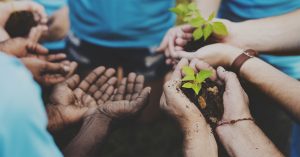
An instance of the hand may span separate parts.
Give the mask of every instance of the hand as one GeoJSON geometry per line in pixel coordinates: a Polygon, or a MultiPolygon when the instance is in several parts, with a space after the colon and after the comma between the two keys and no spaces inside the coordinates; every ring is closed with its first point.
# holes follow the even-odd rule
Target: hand
{"type": "Polygon", "coordinates": [[[28,39],[22,38],[12,38],[0,43],[0,51],[4,52],[17,57],[26,57],[27,55],[34,54],[46,55],[48,52],[48,50],[41,45],[28,39]]]}
{"type": "Polygon", "coordinates": [[[22,58],[21,60],[26,67],[30,70],[35,80],[41,84],[45,86],[50,86],[61,82],[65,80],[67,76],[74,72],[77,66],[76,62],[53,63],[43,60],[35,58],[29,57],[25,57],[27,58],[22,58]]]}
{"type": "Polygon", "coordinates": [[[65,81],[61,83],[54,86],[53,90],[50,96],[49,102],[47,106],[49,112],[52,107],[56,109],[53,114],[49,116],[49,127],[52,130],[56,130],[70,124],[78,122],[82,119],[84,115],[88,110],[90,108],[98,106],[98,104],[104,103],[112,96],[114,89],[113,87],[117,81],[116,77],[113,77],[115,70],[111,69],[106,69],[103,67],[98,67],[89,74],[85,79],[80,82],[80,79],[78,75],[74,75],[65,81]],[[55,115],[60,115],[57,119],[55,115]]]}
{"type": "Polygon", "coordinates": [[[247,95],[241,86],[236,74],[233,73],[225,70],[222,66],[217,69],[217,74],[219,79],[223,81],[225,84],[225,91],[223,97],[224,109],[224,113],[221,121],[229,121],[244,118],[251,118],[251,115],[249,109],[249,100],[247,95]]]}
{"type": "MultiPolygon", "coordinates": [[[[144,88],[144,78],[142,75],[138,75],[138,76],[134,73],[129,73],[128,78],[124,78],[113,96],[111,97],[109,101],[99,104],[99,107],[91,110],[87,115],[88,118],[91,115],[105,115],[105,116],[110,118],[111,119],[117,119],[134,115],[138,113],[140,111],[147,105],[150,92],[151,88],[148,87],[144,88]]],[[[110,96],[106,96],[107,99],[110,96]]]]}
{"type": "Polygon", "coordinates": [[[206,46],[202,48],[201,48],[195,52],[178,51],[177,54],[178,59],[182,58],[186,58],[190,60],[194,59],[195,58],[202,60],[214,67],[220,66],[229,67],[233,62],[243,51],[242,49],[225,44],[213,44],[211,45],[206,46]]]}
{"type": "MultiPolygon", "coordinates": [[[[189,64],[188,60],[184,59],[182,59],[178,64],[175,69],[172,76],[172,79],[166,83],[165,82],[163,95],[161,98],[161,105],[160,103],[161,108],[178,121],[180,125],[183,130],[188,129],[194,125],[195,123],[199,123],[202,127],[206,128],[208,127],[209,128],[206,122],[206,121],[200,111],[183,93],[180,88],[181,84],[181,80],[183,76],[181,70],[184,66],[188,66],[189,64]]],[[[194,68],[195,70],[199,70],[201,69],[197,69],[202,63],[202,62],[198,60],[194,60],[194,61],[190,63],[190,66],[194,68]]]]}
{"type": "Polygon", "coordinates": [[[0,18],[0,27],[2,27],[2,29],[12,13],[18,11],[30,11],[37,14],[39,16],[41,24],[42,23],[46,23],[47,21],[47,15],[45,11],[43,6],[35,2],[29,1],[16,1],[12,2],[1,2],[0,5],[1,14],[2,16],[0,18]]]}

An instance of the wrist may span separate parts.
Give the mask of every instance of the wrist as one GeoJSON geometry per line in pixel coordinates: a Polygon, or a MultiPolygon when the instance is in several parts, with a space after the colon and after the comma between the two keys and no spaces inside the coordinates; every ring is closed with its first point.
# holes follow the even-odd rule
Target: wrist
{"type": "Polygon", "coordinates": [[[205,132],[211,130],[210,126],[207,124],[205,120],[204,121],[202,120],[195,120],[192,122],[185,122],[184,124],[180,124],[180,126],[183,132],[185,138],[188,138],[196,136],[197,134],[205,132]]]}
{"type": "Polygon", "coordinates": [[[239,55],[243,53],[243,49],[237,48],[238,47],[229,46],[229,45],[225,47],[223,52],[225,56],[226,57],[224,57],[226,61],[224,62],[226,63],[224,63],[226,67],[230,67],[234,61],[239,55]]]}

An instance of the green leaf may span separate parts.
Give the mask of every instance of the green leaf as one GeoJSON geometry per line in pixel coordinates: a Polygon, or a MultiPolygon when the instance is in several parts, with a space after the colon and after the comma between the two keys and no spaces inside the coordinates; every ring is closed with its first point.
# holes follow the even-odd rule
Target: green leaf
{"type": "Polygon", "coordinates": [[[192,88],[194,91],[196,95],[198,95],[202,87],[202,85],[200,84],[196,85],[198,84],[193,84],[192,88]]]}
{"type": "Polygon", "coordinates": [[[209,38],[212,33],[213,29],[211,24],[207,24],[207,26],[206,24],[203,30],[204,38],[204,40],[207,40],[208,38],[208,36],[209,38]]]}
{"type": "Polygon", "coordinates": [[[170,11],[175,13],[179,16],[184,16],[184,14],[188,11],[187,4],[181,4],[177,5],[175,8],[171,8],[169,9],[170,11]]]}
{"type": "Polygon", "coordinates": [[[181,80],[184,81],[194,81],[196,79],[194,75],[187,75],[181,80]]]}
{"type": "Polygon", "coordinates": [[[176,8],[170,8],[169,11],[173,12],[178,16],[182,15],[183,13],[180,9],[176,8]]]}
{"type": "Polygon", "coordinates": [[[193,11],[197,11],[197,9],[198,9],[196,4],[194,3],[189,3],[191,4],[187,4],[189,5],[187,6],[189,10],[193,11]]]}
{"type": "Polygon", "coordinates": [[[208,21],[212,21],[215,17],[215,12],[214,12],[209,16],[208,21]]]}
{"type": "Polygon", "coordinates": [[[202,38],[203,34],[203,31],[201,27],[197,28],[193,33],[193,36],[194,40],[198,40],[202,38]]]}
{"type": "Polygon", "coordinates": [[[203,25],[205,21],[202,17],[198,16],[198,17],[191,19],[189,23],[191,25],[194,27],[201,27],[203,25]]]}
{"type": "Polygon", "coordinates": [[[212,26],[213,28],[213,32],[218,35],[223,36],[229,35],[228,34],[228,32],[226,26],[221,22],[213,22],[212,26]]]}
{"type": "Polygon", "coordinates": [[[212,76],[213,72],[210,70],[203,70],[199,72],[196,76],[196,82],[201,84],[203,82],[208,78],[212,76]]]}
{"type": "Polygon", "coordinates": [[[184,74],[187,76],[195,76],[194,70],[190,67],[188,66],[184,66],[182,69],[184,74]]]}
{"type": "Polygon", "coordinates": [[[194,85],[192,83],[188,82],[184,84],[181,86],[184,88],[193,88],[194,85]]]}

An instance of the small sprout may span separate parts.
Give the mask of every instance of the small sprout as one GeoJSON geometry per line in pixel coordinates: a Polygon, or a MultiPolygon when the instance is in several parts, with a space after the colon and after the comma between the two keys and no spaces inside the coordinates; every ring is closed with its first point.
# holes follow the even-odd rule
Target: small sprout
{"type": "Polygon", "coordinates": [[[191,67],[185,66],[182,70],[185,75],[185,77],[181,80],[184,82],[185,82],[182,86],[183,88],[192,89],[196,93],[194,94],[198,95],[202,87],[202,83],[206,81],[205,80],[212,76],[212,71],[208,70],[203,70],[196,74],[195,73],[193,69],[191,67]]]}
{"type": "Polygon", "coordinates": [[[170,11],[175,13],[178,17],[181,22],[179,23],[187,23],[194,27],[195,27],[195,29],[193,33],[193,36],[194,40],[200,40],[203,36],[205,42],[213,33],[219,36],[227,36],[228,32],[226,26],[221,22],[212,22],[216,15],[214,11],[210,16],[209,16],[207,20],[201,16],[201,14],[195,3],[185,4],[187,3],[181,3],[183,4],[179,4],[175,7],[170,9],[170,11]]]}

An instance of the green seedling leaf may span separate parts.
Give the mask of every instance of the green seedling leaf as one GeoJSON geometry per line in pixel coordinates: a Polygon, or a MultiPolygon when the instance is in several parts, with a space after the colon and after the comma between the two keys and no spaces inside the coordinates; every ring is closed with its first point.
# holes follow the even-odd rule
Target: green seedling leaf
{"type": "Polygon", "coordinates": [[[188,11],[187,4],[179,4],[174,8],[168,9],[172,12],[173,12],[179,16],[184,16],[187,11],[188,11]]]}
{"type": "Polygon", "coordinates": [[[197,11],[198,9],[196,4],[195,3],[192,3],[188,4],[187,8],[191,11],[197,11]]]}
{"type": "Polygon", "coordinates": [[[213,72],[210,70],[203,70],[199,72],[196,76],[196,82],[201,84],[203,82],[208,78],[212,76],[213,72]]]}
{"type": "Polygon", "coordinates": [[[196,95],[198,95],[202,87],[202,85],[200,84],[193,84],[192,88],[194,91],[196,95]]]}
{"type": "Polygon", "coordinates": [[[212,35],[213,29],[211,24],[207,24],[207,26],[206,24],[203,30],[204,37],[204,41],[205,40],[209,39],[207,38],[210,37],[211,33],[212,35]]]}
{"type": "Polygon", "coordinates": [[[202,38],[203,34],[203,31],[201,27],[197,28],[193,33],[193,36],[194,40],[198,40],[202,38]]]}
{"type": "Polygon", "coordinates": [[[189,23],[191,25],[194,27],[202,27],[202,26],[205,22],[205,21],[202,17],[198,16],[198,17],[191,19],[189,23]]]}
{"type": "Polygon", "coordinates": [[[180,9],[176,8],[170,8],[169,11],[173,12],[177,15],[179,16],[183,14],[183,13],[180,9]]]}
{"type": "Polygon", "coordinates": [[[213,28],[213,32],[218,35],[223,36],[227,36],[228,34],[228,32],[226,26],[221,22],[213,22],[212,26],[213,28]]]}
{"type": "Polygon", "coordinates": [[[181,80],[184,81],[193,81],[197,78],[195,76],[191,75],[187,75],[181,80]]]}
{"type": "Polygon", "coordinates": [[[192,83],[188,82],[182,85],[183,88],[189,88],[187,89],[192,88],[193,88],[194,85],[192,83]]]}
{"type": "Polygon", "coordinates": [[[187,76],[195,76],[195,72],[194,71],[191,67],[187,66],[184,66],[182,69],[184,74],[187,76]]]}
{"type": "Polygon", "coordinates": [[[215,12],[214,12],[209,16],[208,21],[212,21],[215,17],[215,12]]]}

